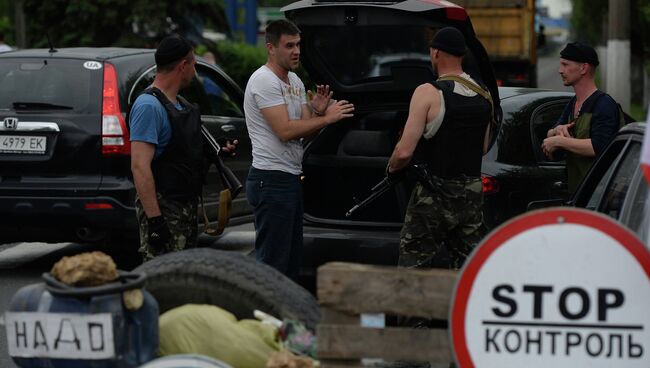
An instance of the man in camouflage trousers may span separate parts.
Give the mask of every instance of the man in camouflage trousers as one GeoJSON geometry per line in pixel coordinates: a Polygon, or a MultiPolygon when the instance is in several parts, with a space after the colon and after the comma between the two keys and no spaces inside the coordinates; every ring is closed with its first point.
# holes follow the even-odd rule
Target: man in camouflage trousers
{"type": "Polygon", "coordinates": [[[144,260],[149,260],[160,254],[174,251],[178,251],[194,246],[198,236],[197,226],[198,222],[197,213],[197,204],[193,201],[182,202],[182,201],[167,200],[158,195],[158,203],[162,213],[167,214],[166,218],[166,222],[170,232],[170,240],[165,248],[161,252],[151,248],[149,238],[148,219],[143,208],[140,204],[136,205],[136,215],[140,228],[140,244],[144,246],[140,250],[144,260]]]}
{"type": "MultiPolygon", "coordinates": [[[[186,39],[174,34],[162,40],[155,53],[157,71],[153,83],[135,101],[129,117],[131,148],[131,168],[137,194],[135,204],[140,231],[140,252],[146,261],[158,255],[196,246],[198,227],[197,214],[198,200],[201,195],[205,168],[204,162],[205,154],[201,129],[200,113],[197,106],[190,103],[178,94],[179,90],[189,85],[194,77],[196,61],[192,47],[186,39]]],[[[222,152],[231,152],[235,146],[226,142],[222,152]]]]}
{"type": "Polygon", "coordinates": [[[492,109],[490,93],[462,70],[461,62],[466,50],[463,34],[454,28],[448,27],[438,31],[432,40],[430,52],[433,67],[440,77],[437,81],[421,85],[414,91],[410,104],[409,115],[401,137],[390,159],[388,170],[390,175],[406,168],[412,160],[426,165],[429,172],[428,180],[419,180],[416,184],[409,202],[400,238],[399,266],[408,268],[440,266],[459,269],[482,236],[482,184],[480,176],[482,156],[488,147],[492,109]],[[448,251],[449,259],[442,263],[443,247],[448,251]]]}

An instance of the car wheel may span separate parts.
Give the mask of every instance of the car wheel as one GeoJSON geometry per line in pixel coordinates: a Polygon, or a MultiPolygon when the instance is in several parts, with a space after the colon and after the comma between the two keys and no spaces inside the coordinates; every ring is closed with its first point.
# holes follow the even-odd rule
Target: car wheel
{"type": "Polygon", "coordinates": [[[310,293],[273,268],[241,253],[228,252],[205,248],[197,248],[171,253],[160,256],[137,267],[133,272],[145,272],[147,276],[146,288],[158,301],[161,313],[178,306],[190,303],[216,305],[229,311],[239,318],[253,318],[253,311],[257,309],[281,319],[291,319],[300,321],[313,332],[320,318],[318,303],[310,293]]]}

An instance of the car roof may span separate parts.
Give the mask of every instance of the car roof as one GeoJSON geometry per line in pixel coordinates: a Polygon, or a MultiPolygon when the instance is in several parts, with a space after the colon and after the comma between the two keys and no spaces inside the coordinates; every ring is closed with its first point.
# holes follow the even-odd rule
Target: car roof
{"type": "Polygon", "coordinates": [[[644,135],[646,126],[646,122],[634,122],[636,123],[631,123],[624,126],[618,131],[617,135],[630,134],[637,134],[644,135]]]}
{"type": "Polygon", "coordinates": [[[462,7],[449,1],[431,0],[410,1],[402,0],[379,0],[359,1],[352,0],[348,1],[332,0],[302,0],[289,4],[280,10],[285,13],[292,10],[307,7],[314,5],[321,6],[335,6],[346,5],[365,6],[390,8],[412,12],[416,12],[440,9],[447,9],[450,13],[450,18],[458,20],[464,20],[467,16],[466,10],[462,7]]]}
{"type": "Polygon", "coordinates": [[[574,92],[552,90],[548,89],[532,88],[510,87],[499,87],[499,95],[502,100],[513,97],[518,96],[534,94],[541,94],[564,95],[570,97],[574,96],[574,92]]]}
{"type": "Polygon", "coordinates": [[[79,47],[77,48],[66,48],[56,49],[56,52],[50,52],[50,49],[45,48],[39,49],[24,49],[11,51],[0,54],[0,58],[25,57],[68,58],[75,58],[101,60],[102,61],[118,57],[135,55],[140,54],[150,54],[156,51],[152,49],[120,48],[114,47],[99,48],[87,47],[79,47]]]}

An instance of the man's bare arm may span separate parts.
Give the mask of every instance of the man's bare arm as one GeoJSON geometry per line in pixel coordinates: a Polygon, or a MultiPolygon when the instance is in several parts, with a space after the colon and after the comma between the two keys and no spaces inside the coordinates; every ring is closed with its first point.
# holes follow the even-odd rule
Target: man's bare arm
{"type": "MultiPolygon", "coordinates": [[[[429,109],[434,106],[439,110],[440,97],[438,92],[432,93],[431,89],[435,87],[429,85],[421,85],[414,91],[409,108],[409,114],[402,135],[393,152],[390,158],[388,172],[393,173],[406,167],[410,162],[416,147],[423,133],[429,113],[429,109]]],[[[433,115],[438,115],[436,111],[433,115]]]]}
{"type": "MultiPolygon", "coordinates": [[[[324,116],[311,117],[306,119],[294,120],[289,120],[289,118],[286,105],[279,105],[261,109],[262,114],[271,127],[275,134],[284,142],[294,139],[306,137],[316,132],[327,125],[334,123],[344,118],[353,117],[354,105],[345,100],[342,100],[332,104],[327,108],[324,116]]],[[[306,107],[303,105],[303,114],[306,107]]]]}
{"type": "Polygon", "coordinates": [[[153,176],[151,165],[155,152],[156,146],[150,143],[136,141],[131,142],[131,168],[133,175],[135,187],[139,198],[141,202],[147,217],[153,217],[161,215],[161,213],[156,196],[155,182],[153,176]]]}

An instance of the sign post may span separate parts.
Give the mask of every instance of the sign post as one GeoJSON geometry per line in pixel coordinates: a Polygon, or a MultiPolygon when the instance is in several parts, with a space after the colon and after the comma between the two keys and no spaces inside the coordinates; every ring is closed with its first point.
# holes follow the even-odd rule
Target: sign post
{"type": "Polygon", "coordinates": [[[621,225],[604,215],[580,209],[561,208],[531,212],[515,219],[491,233],[474,252],[465,265],[459,278],[453,299],[450,330],[456,361],[460,367],[647,367],[650,358],[650,253],[636,237],[621,225]]]}

